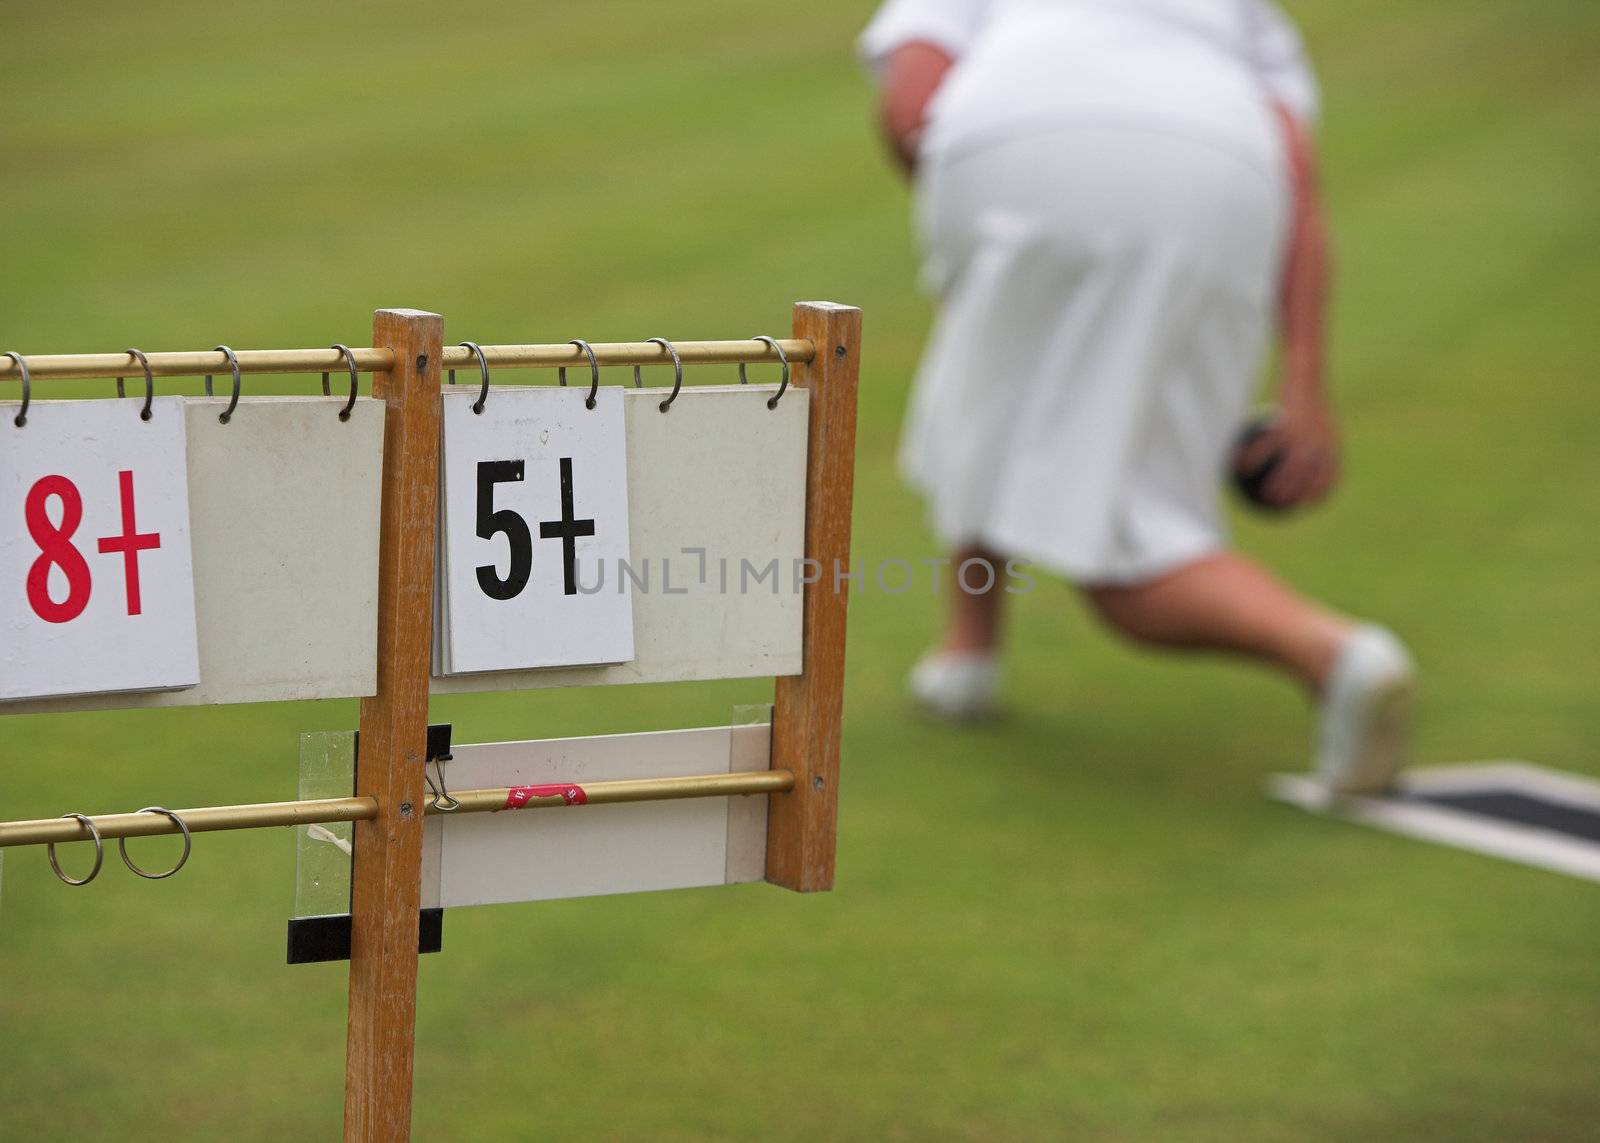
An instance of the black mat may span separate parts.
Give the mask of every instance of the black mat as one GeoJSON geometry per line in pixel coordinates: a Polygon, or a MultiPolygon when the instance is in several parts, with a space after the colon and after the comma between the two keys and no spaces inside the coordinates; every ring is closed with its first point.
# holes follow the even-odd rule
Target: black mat
{"type": "Polygon", "coordinates": [[[1530,795],[1506,789],[1491,790],[1462,793],[1410,793],[1401,800],[1442,806],[1495,820],[1545,829],[1574,838],[1600,842],[1600,810],[1530,795]]]}

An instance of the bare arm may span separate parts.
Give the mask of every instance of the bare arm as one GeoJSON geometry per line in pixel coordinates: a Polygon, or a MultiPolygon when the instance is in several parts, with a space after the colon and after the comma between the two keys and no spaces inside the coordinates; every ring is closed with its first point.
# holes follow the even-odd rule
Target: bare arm
{"type": "Polygon", "coordinates": [[[1281,327],[1284,349],[1284,400],[1324,401],[1325,331],[1331,261],[1331,251],[1321,197],[1314,144],[1302,124],[1289,112],[1279,107],[1278,116],[1283,126],[1293,187],[1293,215],[1281,295],[1281,327]]]}
{"type": "Polygon", "coordinates": [[[1292,191],[1292,215],[1280,291],[1279,322],[1282,345],[1282,370],[1278,398],[1281,414],[1272,429],[1255,440],[1239,459],[1241,468],[1250,468],[1277,451],[1282,458],[1262,491],[1269,502],[1285,507],[1312,503],[1325,497],[1337,482],[1339,463],[1337,425],[1325,381],[1326,356],[1325,335],[1331,261],[1331,253],[1318,180],[1315,144],[1299,118],[1282,106],[1275,108],[1284,139],[1292,191]]]}
{"type": "Polygon", "coordinates": [[[914,171],[918,146],[925,125],[928,105],[955,59],[941,47],[926,41],[914,41],[897,48],[889,57],[884,69],[880,101],[880,124],[893,154],[907,174],[914,171]]]}

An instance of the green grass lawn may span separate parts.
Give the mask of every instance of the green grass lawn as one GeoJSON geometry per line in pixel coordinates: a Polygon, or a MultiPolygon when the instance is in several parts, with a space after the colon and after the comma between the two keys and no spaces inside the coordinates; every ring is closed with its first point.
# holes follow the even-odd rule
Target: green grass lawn
{"type": "MultiPolygon", "coordinates": [[[[1066,588],[1051,583],[1020,601],[1005,723],[963,733],[920,722],[902,700],[902,676],[937,624],[935,599],[864,592],[852,602],[838,887],[806,898],[765,886],[453,911],[443,952],[421,966],[415,1121],[419,1139],[623,1138],[1593,1139],[1600,1105],[1600,887],[1311,818],[1265,801],[1264,776],[1306,764],[1307,710],[1288,686],[1253,669],[1132,652],[1098,632],[1066,588]]],[[[781,334],[794,298],[846,300],[866,312],[855,544],[861,558],[933,555],[919,506],[893,472],[897,424],[929,311],[916,292],[906,201],[869,132],[868,91],[848,52],[869,4],[564,3],[45,4],[1,9],[0,348],[36,352],[367,344],[371,309],[404,304],[447,314],[447,339],[485,342],[781,334]]],[[[1403,631],[1424,668],[1423,762],[1518,757],[1597,776],[1597,402],[1591,336],[1600,299],[1600,11],[1591,0],[1293,0],[1326,80],[1326,172],[1340,245],[1336,372],[1348,439],[1348,480],[1330,508],[1291,525],[1240,520],[1241,541],[1307,588],[1403,631]]],[[[56,884],[38,850],[7,852],[0,916],[0,1139],[328,1139],[340,1128],[345,967],[282,965],[294,870],[289,832],[202,836],[180,877],[144,884],[116,869],[82,891],[56,884]]],[[[353,727],[354,702],[0,719],[4,818],[293,797],[298,731],[353,727]]],[[[754,682],[440,699],[432,712],[466,741],[718,723],[771,688],[754,682]]],[[[109,381],[50,389],[107,395],[109,381]]]]}

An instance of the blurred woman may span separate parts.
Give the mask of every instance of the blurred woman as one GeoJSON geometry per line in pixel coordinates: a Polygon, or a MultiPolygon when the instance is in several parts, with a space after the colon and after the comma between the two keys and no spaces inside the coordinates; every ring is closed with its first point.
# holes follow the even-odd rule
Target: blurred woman
{"type": "Polygon", "coordinates": [[[927,284],[939,297],[938,316],[916,382],[901,454],[906,474],[928,496],[937,533],[966,571],[941,644],[916,666],[911,690],[925,708],[954,719],[980,718],[995,709],[1004,561],[1024,559],[1067,576],[1111,627],[1147,644],[1237,652],[1271,663],[1300,681],[1319,705],[1317,765],[1330,790],[1367,793],[1388,787],[1404,760],[1413,674],[1408,653],[1388,630],[1348,619],[1300,596],[1227,545],[1219,495],[1229,462],[1250,469],[1276,458],[1261,495],[1280,509],[1311,504],[1329,493],[1338,475],[1336,424],[1324,383],[1323,334],[1328,258],[1311,135],[1317,91],[1292,24],[1266,0],[888,0],[862,36],[862,49],[881,79],[883,123],[894,152],[914,175],[927,284]],[[1238,456],[1233,447],[1273,327],[1282,339],[1276,420],[1238,456]]]}

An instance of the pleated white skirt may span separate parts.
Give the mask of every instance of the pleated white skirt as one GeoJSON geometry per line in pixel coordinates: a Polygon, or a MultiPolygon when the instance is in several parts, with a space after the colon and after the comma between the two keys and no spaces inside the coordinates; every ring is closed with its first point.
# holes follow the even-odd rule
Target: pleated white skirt
{"type": "Polygon", "coordinates": [[[1086,584],[1143,582],[1211,553],[1226,543],[1219,491],[1231,444],[1248,407],[1273,312],[1287,216],[1287,192],[1277,140],[1264,114],[1259,136],[1220,140],[1144,123],[1092,117],[924,155],[917,206],[930,285],[941,296],[938,317],[917,377],[902,446],[902,469],[929,500],[936,533],[950,546],[978,543],[1086,584]]]}

